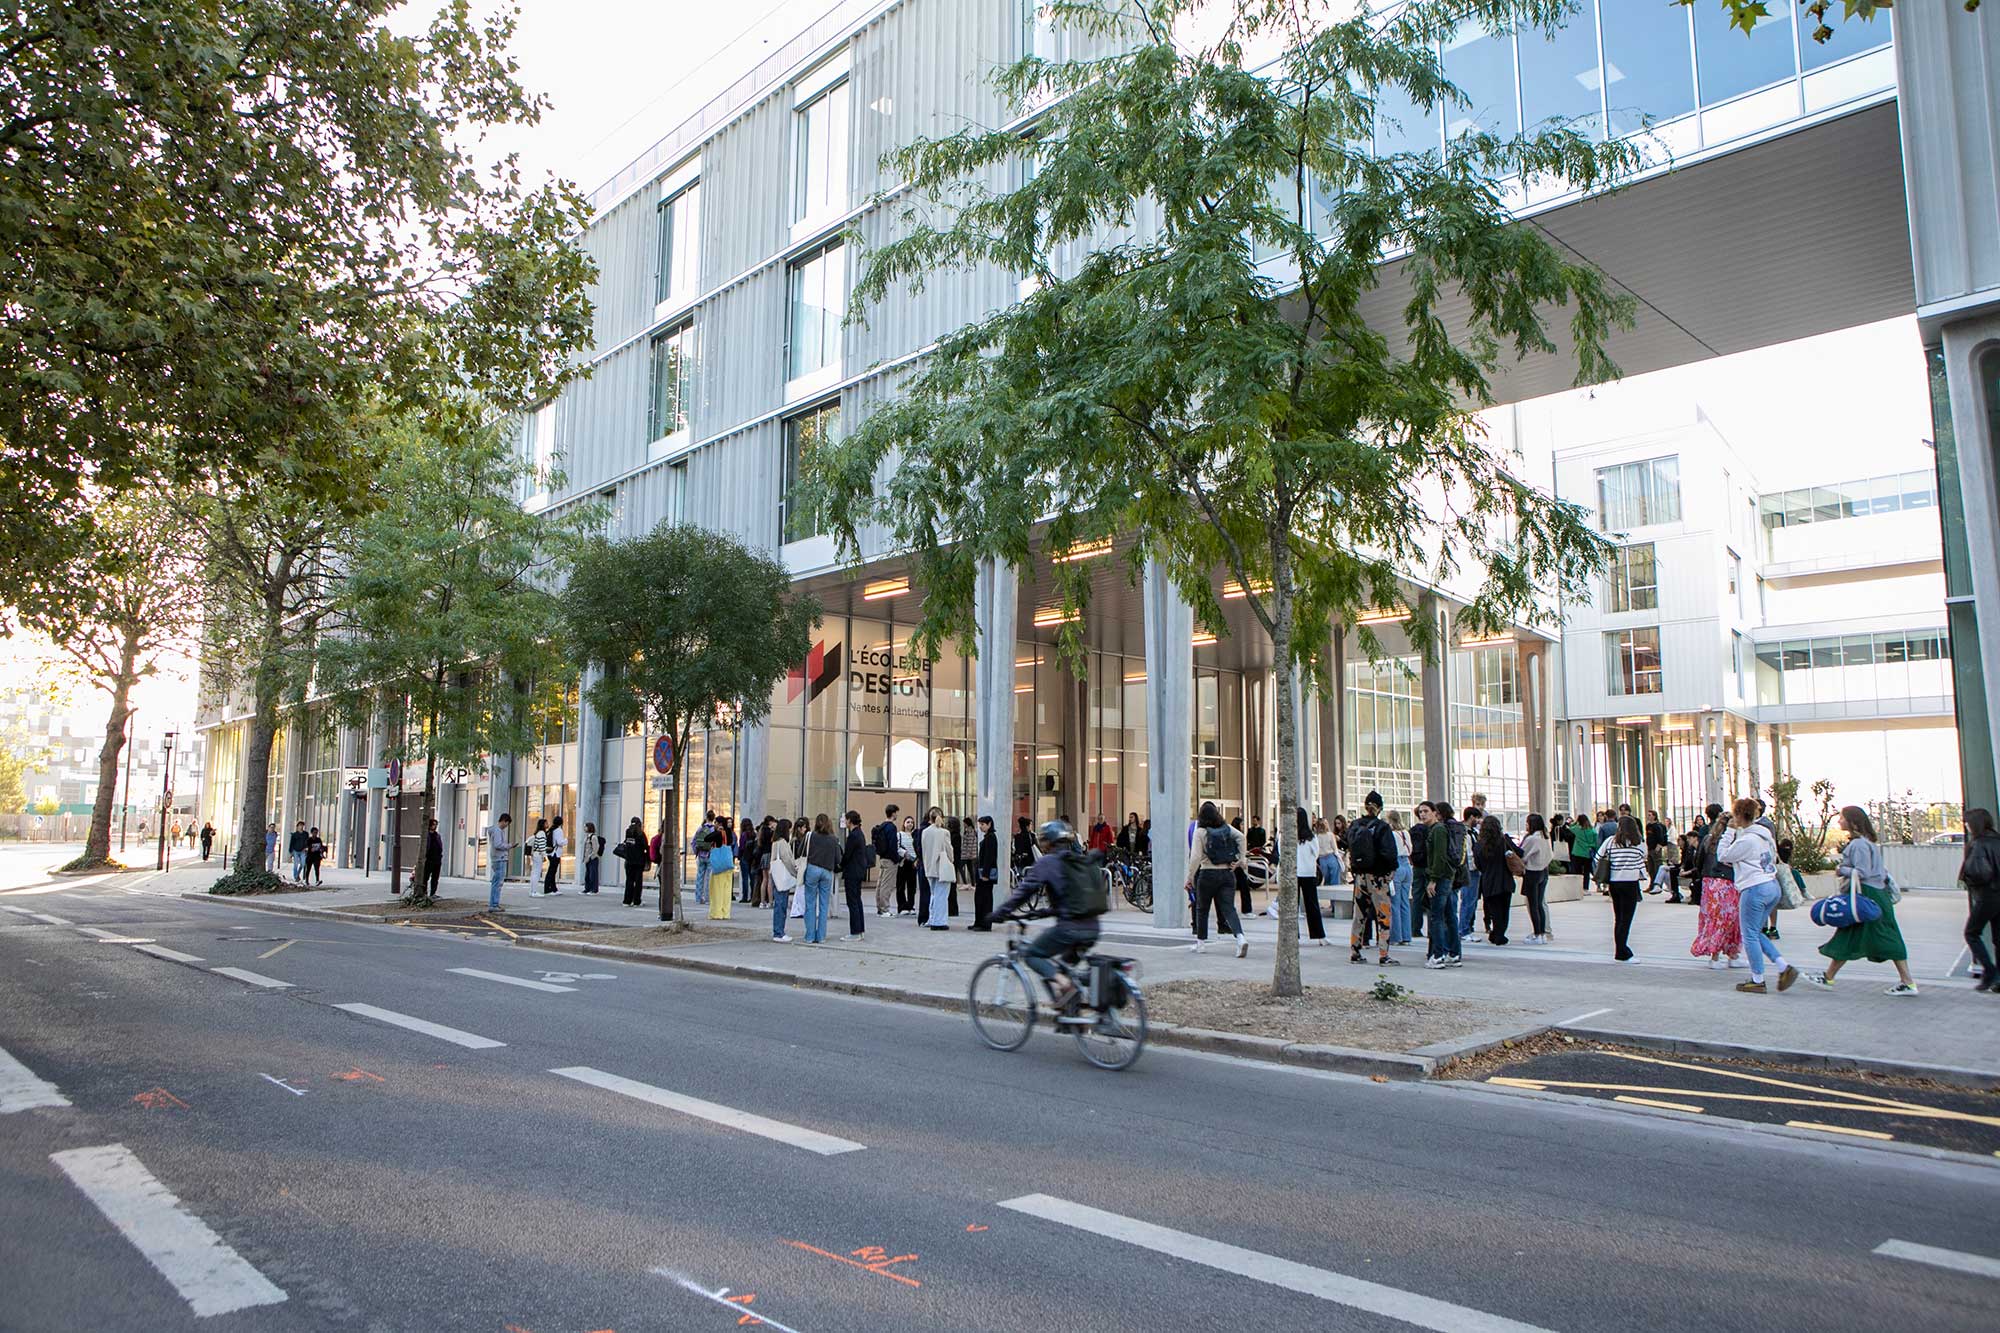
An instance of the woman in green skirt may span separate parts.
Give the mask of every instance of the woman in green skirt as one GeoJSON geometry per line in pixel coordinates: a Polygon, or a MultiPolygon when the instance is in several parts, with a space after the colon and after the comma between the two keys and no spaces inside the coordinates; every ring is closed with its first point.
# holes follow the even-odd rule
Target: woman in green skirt
{"type": "Polygon", "coordinates": [[[1908,968],[1906,946],[1897,923],[1883,857],[1871,820],[1861,808],[1849,805],[1840,811],[1839,822],[1849,835],[1838,866],[1841,882],[1846,887],[1858,874],[1861,894],[1880,910],[1877,920],[1840,927],[1819,951],[1831,960],[1825,971],[1807,977],[1813,986],[1830,990],[1838,973],[1846,963],[1858,960],[1893,963],[1900,981],[1884,993],[1894,996],[1914,996],[1919,993],[1908,968]]]}

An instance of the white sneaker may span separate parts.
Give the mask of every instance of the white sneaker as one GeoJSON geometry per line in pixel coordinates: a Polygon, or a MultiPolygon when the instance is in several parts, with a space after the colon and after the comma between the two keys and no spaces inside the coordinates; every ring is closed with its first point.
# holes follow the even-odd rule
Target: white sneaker
{"type": "Polygon", "coordinates": [[[1900,982],[1882,992],[1886,995],[1899,997],[1919,995],[1919,990],[1914,984],[1900,982]]]}
{"type": "Polygon", "coordinates": [[[774,936],[772,942],[787,943],[792,942],[791,937],[783,935],[778,936],[774,936]]]}
{"type": "Polygon", "coordinates": [[[842,942],[849,942],[864,939],[864,934],[849,934],[842,937],[842,942]]]}
{"type": "Polygon", "coordinates": [[[1187,951],[1194,954],[1200,954],[1205,952],[1205,942],[1198,940],[1187,946],[1187,951]]]}
{"type": "Polygon", "coordinates": [[[1709,970],[1727,970],[1729,964],[1721,958],[1711,958],[1708,963],[1709,970]]]}
{"type": "Polygon", "coordinates": [[[1240,959],[1246,957],[1249,945],[1246,937],[1240,934],[1236,936],[1236,957],[1240,959]]]}
{"type": "Polygon", "coordinates": [[[1745,965],[1740,955],[1731,955],[1727,960],[1727,968],[1732,969],[1737,969],[1741,968],[1745,965]]]}
{"type": "Polygon", "coordinates": [[[1447,966],[1455,968],[1462,966],[1462,955],[1450,955],[1447,961],[1447,966]]]}
{"type": "Polygon", "coordinates": [[[1424,965],[1427,969],[1434,970],[1443,970],[1449,966],[1449,962],[1444,958],[1438,957],[1427,958],[1424,965]]]}
{"type": "Polygon", "coordinates": [[[1830,990],[1835,989],[1835,982],[1822,971],[1807,973],[1804,979],[1809,984],[1821,989],[1830,990]]]}

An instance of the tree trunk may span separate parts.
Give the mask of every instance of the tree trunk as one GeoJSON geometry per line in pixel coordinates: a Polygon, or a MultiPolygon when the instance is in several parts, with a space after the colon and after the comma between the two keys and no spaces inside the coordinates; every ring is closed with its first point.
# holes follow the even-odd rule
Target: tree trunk
{"type": "MultiPolygon", "coordinates": [[[[271,756],[271,751],[277,728],[279,681],[275,672],[259,668],[256,674],[254,688],[254,710],[247,729],[244,748],[244,786],[240,810],[236,868],[263,865],[271,756]]],[[[266,650],[275,651],[275,636],[266,635],[266,650]]]]}
{"type": "Polygon", "coordinates": [[[1281,999],[1302,994],[1298,933],[1300,907],[1298,878],[1293,868],[1285,863],[1288,848],[1295,854],[1297,812],[1301,804],[1297,771],[1298,736],[1295,691],[1298,670],[1293,656],[1294,580],[1288,543],[1289,533],[1281,529],[1271,533],[1273,564],[1272,610],[1276,697],[1276,740],[1279,806],[1273,821],[1273,842],[1280,863],[1272,870],[1278,881],[1278,935],[1274,960],[1273,994],[1281,999]]]}
{"type": "MultiPolygon", "coordinates": [[[[118,675],[112,685],[112,705],[98,762],[98,787],[81,862],[94,865],[109,859],[110,828],[117,789],[119,762],[126,743],[125,731],[130,714],[129,695],[136,680],[139,630],[136,626],[123,626],[118,675]]],[[[125,794],[126,804],[131,803],[132,795],[128,788],[125,794]]]]}

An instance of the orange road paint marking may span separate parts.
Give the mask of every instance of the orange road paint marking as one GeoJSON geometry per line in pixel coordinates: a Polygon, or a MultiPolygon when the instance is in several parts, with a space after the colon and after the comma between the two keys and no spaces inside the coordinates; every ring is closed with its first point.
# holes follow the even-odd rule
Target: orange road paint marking
{"type": "Polygon", "coordinates": [[[801,1241],[785,1240],[785,1244],[838,1262],[883,1276],[913,1288],[921,1288],[922,1282],[889,1270],[892,1265],[915,1260],[920,1256],[911,1254],[888,1259],[886,1250],[876,1245],[852,1252],[857,1256],[870,1256],[866,1259],[844,1256],[827,1251],[801,1241]]]}
{"type": "Polygon", "coordinates": [[[349,1071],[335,1073],[330,1076],[340,1081],[357,1082],[365,1079],[379,1082],[386,1082],[383,1077],[353,1066],[349,1071]]]}
{"type": "Polygon", "coordinates": [[[983,1232],[989,1229],[987,1226],[978,1224],[968,1224],[966,1231],[970,1233],[983,1232]]]}
{"type": "Polygon", "coordinates": [[[149,1109],[160,1109],[170,1107],[189,1109],[189,1104],[175,1096],[162,1087],[157,1086],[134,1096],[131,1100],[149,1109]]]}
{"type": "Polygon", "coordinates": [[[1806,1129],[1842,1135],[1885,1141],[1893,1141],[1894,1136],[1888,1133],[1801,1120],[1790,1120],[1786,1122],[1788,1127],[1806,1129]]]}

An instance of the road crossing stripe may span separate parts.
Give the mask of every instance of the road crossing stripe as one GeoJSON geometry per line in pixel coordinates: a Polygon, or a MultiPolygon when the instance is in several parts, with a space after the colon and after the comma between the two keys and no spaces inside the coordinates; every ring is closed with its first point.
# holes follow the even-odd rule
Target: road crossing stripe
{"type": "Polygon", "coordinates": [[[1663,1109],[1668,1109],[1692,1113],[1703,1113],[1704,1108],[1697,1105],[1625,1095],[1617,1095],[1612,1099],[1618,1102],[1663,1109]]]}
{"type": "Polygon", "coordinates": [[[31,916],[35,915],[31,910],[11,905],[0,905],[0,910],[4,910],[22,916],[31,916]]]}
{"type": "Polygon", "coordinates": [[[123,938],[122,932],[103,927],[87,926],[78,926],[77,929],[81,932],[100,939],[123,938]]]}
{"type": "Polygon", "coordinates": [[[1848,1127],[1824,1123],[1799,1120],[1787,1120],[1787,1127],[1805,1129],[1882,1141],[1893,1141],[1894,1135],[1884,1132],[1848,1127]]]}
{"type": "Polygon", "coordinates": [[[331,1006],[341,1010],[444,1040],[471,1049],[485,1049],[503,1047],[506,1043],[364,1003],[348,1003],[331,1006]]]}
{"type": "MultiPolygon", "coordinates": [[[[722,1306],[731,1313],[741,1314],[744,1308],[728,1295],[730,1288],[724,1287],[712,1292],[686,1276],[670,1269],[659,1267],[652,1270],[655,1274],[668,1278],[685,1290],[722,1306]]],[[[738,1321],[739,1325],[747,1324],[758,1325],[771,1329],[778,1333],[798,1333],[798,1331],[763,1315],[742,1314],[738,1321]]]]}
{"type": "Polygon", "coordinates": [[[31,912],[27,914],[39,921],[49,924],[68,926],[73,924],[69,919],[50,914],[35,912],[31,912]]]}
{"type": "Polygon", "coordinates": [[[272,989],[292,989],[292,984],[240,968],[218,966],[210,969],[217,974],[233,978],[257,986],[272,989]]]}
{"type": "Polygon", "coordinates": [[[64,1107],[72,1105],[54,1085],[42,1079],[4,1049],[0,1047],[0,1114],[17,1112],[40,1107],[64,1107]]]}
{"type": "Polygon", "coordinates": [[[836,1155],[865,1149],[863,1144],[663,1089],[588,1067],[554,1068],[551,1073],[710,1122],[795,1146],[822,1155],[836,1155]]]}
{"type": "Polygon", "coordinates": [[[1438,1333],[1548,1333],[1536,1326],[1425,1296],[1227,1244],[1046,1195],[1032,1194],[1001,1202],[1000,1207],[1270,1285],[1383,1316],[1438,1333]]]}
{"type": "Polygon", "coordinates": [[[168,960],[190,964],[201,964],[204,960],[200,957],[155,944],[143,944],[133,946],[137,951],[168,960]]]}
{"type": "Polygon", "coordinates": [[[2000,1259],[1892,1239],[1875,1247],[1874,1254],[1892,1257],[1989,1278],[2000,1279],[2000,1259]]]}
{"type": "Polygon", "coordinates": [[[517,977],[471,968],[457,967],[448,969],[450,973],[467,976],[544,992],[561,993],[573,993],[577,988],[517,977]]]}
{"type": "Polygon", "coordinates": [[[129,1241],[175,1288],[197,1316],[206,1317],[287,1300],[287,1293],[272,1283],[191,1212],[121,1143],[54,1153],[50,1158],[129,1241]]]}

